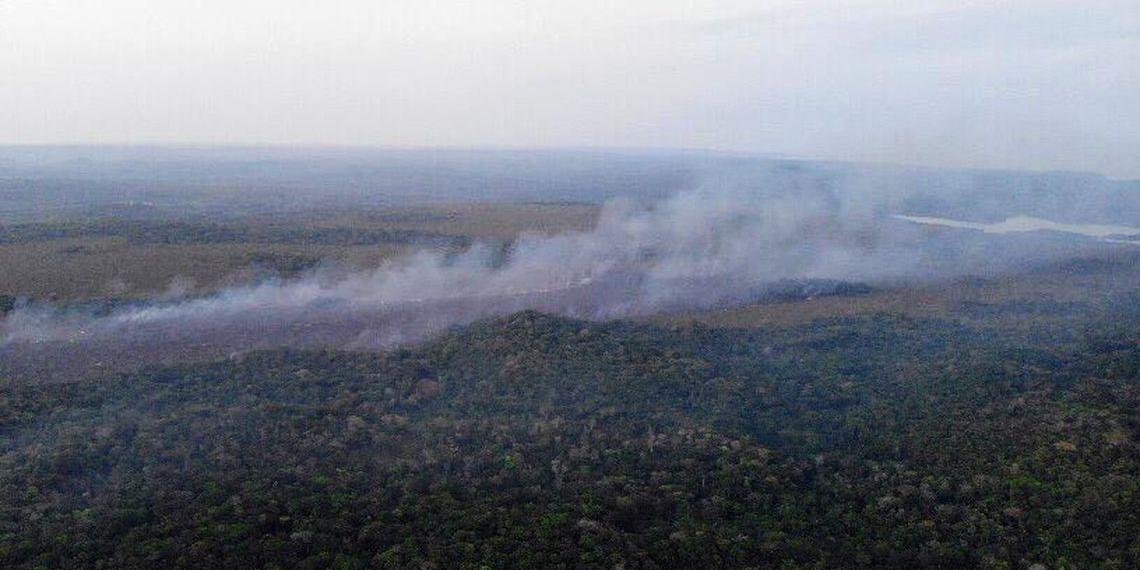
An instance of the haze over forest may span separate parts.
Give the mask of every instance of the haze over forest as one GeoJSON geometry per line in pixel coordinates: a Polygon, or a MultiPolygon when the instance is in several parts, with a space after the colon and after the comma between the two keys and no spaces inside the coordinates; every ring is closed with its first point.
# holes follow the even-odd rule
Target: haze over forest
{"type": "Polygon", "coordinates": [[[0,568],[419,568],[973,568],[1030,570],[1140,567],[1140,132],[1140,4],[1118,0],[708,2],[402,1],[5,2],[0,4],[0,568]]]}

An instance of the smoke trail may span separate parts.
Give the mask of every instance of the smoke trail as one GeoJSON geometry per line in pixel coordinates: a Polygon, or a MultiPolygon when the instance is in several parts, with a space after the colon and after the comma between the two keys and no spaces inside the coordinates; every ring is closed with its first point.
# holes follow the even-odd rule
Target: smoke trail
{"type": "Polygon", "coordinates": [[[627,316],[748,301],[795,280],[849,280],[873,282],[991,270],[1012,262],[1040,258],[1072,248],[1040,239],[1004,242],[1000,252],[961,235],[952,240],[912,223],[892,218],[900,193],[889,188],[828,187],[824,192],[721,180],[646,206],[625,199],[608,202],[593,231],[554,236],[521,235],[503,260],[499,246],[479,243],[455,257],[426,252],[386,264],[372,271],[344,275],[316,272],[297,280],[233,288],[206,298],[120,309],[103,316],[62,312],[52,307],[25,307],[12,312],[0,326],[0,353],[14,369],[51,368],[61,348],[67,350],[69,366],[119,365],[121,361],[158,362],[222,356],[237,351],[274,346],[376,348],[414,340],[471,320],[530,308],[590,319],[627,316]]]}

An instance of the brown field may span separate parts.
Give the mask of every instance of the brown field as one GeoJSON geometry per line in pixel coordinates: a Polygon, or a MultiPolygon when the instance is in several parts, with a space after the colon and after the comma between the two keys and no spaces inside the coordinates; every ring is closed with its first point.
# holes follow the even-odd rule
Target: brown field
{"type": "Polygon", "coordinates": [[[524,232],[551,234],[588,230],[593,228],[600,210],[598,205],[574,203],[458,203],[452,204],[380,209],[361,212],[339,212],[302,222],[315,227],[349,227],[373,229],[393,229],[427,231],[467,236],[477,239],[510,239],[524,232]]]}
{"type": "Polygon", "coordinates": [[[159,294],[172,289],[184,288],[194,291],[206,291],[243,282],[262,272],[291,273],[280,266],[311,265],[326,259],[353,266],[375,266],[384,260],[410,251],[409,247],[400,245],[342,246],[225,243],[219,244],[132,244],[118,238],[71,239],[13,245],[0,245],[0,267],[5,268],[0,278],[0,290],[10,295],[55,299],[85,299],[101,297],[135,297],[159,294]]]}
{"type": "MultiPolygon", "coordinates": [[[[396,243],[372,245],[328,245],[297,243],[192,243],[162,244],[134,243],[119,237],[84,237],[0,244],[0,295],[24,296],[42,299],[77,300],[111,297],[145,297],[176,289],[191,292],[206,292],[268,274],[290,276],[316,264],[330,264],[351,268],[369,268],[415,250],[417,246],[396,243]]],[[[226,225],[252,225],[268,223],[310,228],[409,230],[467,237],[477,240],[509,240],[524,232],[554,233],[587,230],[594,224],[599,208],[583,204],[515,204],[473,203],[400,208],[375,208],[362,211],[309,212],[281,218],[251,218],[226,225]]]]}

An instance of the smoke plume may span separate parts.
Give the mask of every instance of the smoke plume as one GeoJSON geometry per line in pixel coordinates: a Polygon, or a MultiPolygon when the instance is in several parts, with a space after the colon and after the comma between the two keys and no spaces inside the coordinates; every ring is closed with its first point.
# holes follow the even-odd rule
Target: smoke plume
{"type": "Polygon", "coordinates": [[[478,243],[457,256],[425,251],[366,272],[317,271],[295,280],[238,287],[206,297],[120,308],[98,316],[44,305],[18,307],[0,326],[0,354],[14,371],[60,367],[57,354],[66,349],[68,366],[120,366],[124,361],[165,362],[222,356],[251,349],[274,347],[382,348],[420,339],[452,326],[528,308],[588,319],[624,317],[749,302],[792,287],[810,291],[841,282],[883,283],[1000,271],[1013,265],[1065,254],[1091,244],[1037,234],[1012,237],[933,227],[897,218],[907,194],[896,188],[856,184],[791,187],[781,181],[719,179],[653,203],[619,199],[607,202],[593,231],[552,236],[524,234],[510,244],[478,243]]]}

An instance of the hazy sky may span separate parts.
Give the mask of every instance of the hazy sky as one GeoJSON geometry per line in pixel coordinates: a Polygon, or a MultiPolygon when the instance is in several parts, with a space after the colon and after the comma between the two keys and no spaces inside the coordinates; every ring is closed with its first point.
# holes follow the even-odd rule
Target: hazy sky
{"type": "Polygon", "coordinates": [[[970,166],[1087,170],[1125,177],[1140,177],[1140,0],[847,1],[505,0],[458,1],[406,0],[0,0],[0,143],[248,143],[416,146],[567,146],[716,148],[829,158],[970,166]]]}

